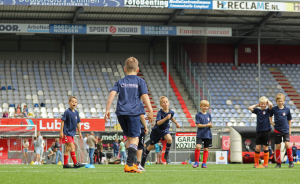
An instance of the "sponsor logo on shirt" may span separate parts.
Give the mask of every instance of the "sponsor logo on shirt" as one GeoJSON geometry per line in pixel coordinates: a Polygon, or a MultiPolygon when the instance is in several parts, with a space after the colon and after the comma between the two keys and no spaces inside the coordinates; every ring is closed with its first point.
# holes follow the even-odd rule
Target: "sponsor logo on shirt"
{"type": "Polygon", "coordinates": [[[207,120],[210,121],[210,118],[208,116],[207,120]]]}
{"type": "Polygon", "coordinates": [[[283,117],[284,116],[287,114],[283,113],[283,117]]]}
{"type": "Polygon", "coordinates": [[[267,112],[263,111],[263,115],[264,114],[267,112]]]}
{"type": "Polygon", "coordinates": [[[138,88],[138,84],[130,84],[122,83],[121,86],[123,88],[138,88]]]}
{"type": "Polygon", "coordinates": [[[75,116],[75,119],[77,119],[77,116],[75,116]]]}

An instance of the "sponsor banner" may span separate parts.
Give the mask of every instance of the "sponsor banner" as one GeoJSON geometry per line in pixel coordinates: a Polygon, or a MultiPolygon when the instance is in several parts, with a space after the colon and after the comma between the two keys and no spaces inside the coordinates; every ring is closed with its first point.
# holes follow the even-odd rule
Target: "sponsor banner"
{"type": "Polygon", "coordinates": [[[229,150],[230,146],[230,136],[222,136],[222,150],[229,150]]]}
{"type": "Polygon", "coordinates": [[[67,34],[86,34],[86,25],[80,25],[64,24],[50,24],[50,29],[49,33],[67,34]]]}
{"type": "Polygon", "coordinates": [[[210,0],[169,0],[169,4],[168,8],[179,9],[212,9],[213,5],[212,1],[210,0]]]}
{"type": "Polygon", "coordinates": [[[124,138],[126,139],[126,136],[124,136],[123,132],[120,132],[116,133],[118,132],[113,133],[109,133],[103,132],[104,133],[100,133],[100,138],[102,138],[103,144],[111,143],[109,144],[111,144],[111,148],[113,143],[114,143],[116,138],[118,138],[118,142],[120,143],[121,139],[124,138]]]}
{"type": "Polygon", "coordinates": [[[216,164],[227,164],[228,163],[227,158],[227,151],[216,151],[216,164]]]}
{"type": "Polygon", "coordinates": [[[8,159],[8,148],[7,139],[0,139],[0,159],[8,159]]]}
{"type": "Polygon", "coordinates": [[[141,34],[144,35],[176,35],[176,26],[141,26],[141,34]]]}
{"type": "Polygon", "coordinates": [[[257,11],[286,11],[286,3],[282,2],[267,2],[249,1],[213,1],[213,9],[224,10],[238,10],[257,11]]]}
{"type": "Polygon", "coordinates": [[[232,36],[232,28],[220,27],[191,27],[177,26],[177,35],[182,36],[232,36]]]}
{"type": "Polygon", "coordinates": [[[294,142],[296,144],[294,145],[298,148],[296,149],[300,149],[300,136],[290,136],[290,144],[292,147],[294,142]]]}
{"type": "MultiPolygon", "coordinates": [[[[0,23],[0,33],[49,33],[49,24],[23,24],[5,23],[0,23]]],[[[1,3],[1,0],[0,1],[1,3]]]]}
{"type": "Polygon", "coordinates": [[[191,132],[193,133],[176,133],[175,138],[176,149],[192,149],[196,148],[196,134],[198,133],[194,132],[191,132]]]}
{"type": "Polygon", "coordinates": [[[22,159],[0,159],[0,164],[22,164],[22,159]]]}
{"type": "MultiPolygon", "coordinates": [[[[61,119],[33,119],[18,119],[20,118],[11,119],[7,118],[7,119],[3,118],[1,121],[1,125],[33,125],[37,124],[37,130],[40,131],[60,131],[61,119]]],[[[81,131],[105,131],[105,123],[104,119],[81,119],[81,124],[80,122],[81,127],[81,131]]],[[[6,131],[10,131],[8,132],[15,131],[33,131],[34,129],[35,128],[28,126],[30,127],[0,127],[0,132],[6,131]]]]}
{"type": "Polygon", "coordinates": [[[119,25],[87,25],[87,34],[115,34],[119,35],[123,34],[130,35],[140,35],[141,33],[141,26],[137,26],[119,25]]]}
{"type": "Polygon", "coordinates": [[[124,0],[124,7],[131,7],[148,8],[168,8],[168,0],[124,0]]]}
{"type": "Polygon", "coordinates": [[[51,1],[47,0],[0,0],[0,5],[18,5],[37,6],[82,6],[101,7],[123,7],[124,5],[124,0],[108,0],[110,1],[102,0],[49,0],[51,1]]]}

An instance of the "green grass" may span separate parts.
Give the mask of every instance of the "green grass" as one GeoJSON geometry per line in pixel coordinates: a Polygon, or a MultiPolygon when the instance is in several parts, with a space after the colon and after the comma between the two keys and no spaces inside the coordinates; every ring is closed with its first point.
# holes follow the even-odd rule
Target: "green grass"
{"type": "Polygon", "coordinates": [[[295,168],[288,168],[288,164],[282,164],[282,168],[278,169],[275,169],[275,164],[269,166],[269,168],[255,169],[252,164],[234,165],[212,165],[208,165],[207,169],[198,168],[194,169],[191,165],[147,165],[146,167],[147,171],[140,174],[124,173],[122,165],[95,165],[96,169],[86,169],[86,168],[63,170],[62,166],[52,165],[0,165],[0,183],[3,184],[11,183],[15,184],[24,183],[28,184],[35,183],[44,184],[48,183],[71,184],[89,184],[120,183],[124,184],[139,183],[167,184],[180,183],[188,184],[192,183],[199,183],[203,184],[214,183],[236,183],[240,184],[259,183],[290,183],[300,183],[300,178],[299,174],[300,170],[300,165],[295,164],[295,168]]]}

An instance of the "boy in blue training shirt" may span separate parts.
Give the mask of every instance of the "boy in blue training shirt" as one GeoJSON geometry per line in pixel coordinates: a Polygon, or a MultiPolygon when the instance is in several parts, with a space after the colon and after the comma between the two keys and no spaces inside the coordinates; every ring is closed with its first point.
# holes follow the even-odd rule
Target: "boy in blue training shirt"
{"type": "Polygon", "coordinates": [[[66,145],[66,148],[64,154],[64,163],[63,167],[64,169],[68,169],[73,168],[73,167],[68,164],[69,153],[71,150],[71,156],[74,163],[74,168],[78,168],[85,166],[86,165],[77,162],[76,158],[74,141],[74,137],[76,133],[76,129],[77,127],[80,139],[82,139],[82,137],[80,127],[80,122],[79,113],[75,109],[77,105],[77,98],[74,96],[69,98],[69,102],[67,103],[71,106],[64,113],[63,117],[61,119],[61,128],[59,136],[62,140],[62,143],[66,145]]]}
{"type": "Polygon", "coordinates": [[[116,113],[119,122],[124,133],[128,139],[126,146],[128,153],[127,162],[124,168],[124,172],[135,173],[142,173],[135,164],[134,166],[134,161],[137,154],[138,145],[141,128],[140,115],[142,114],[141,112],[140,99],[142,99],[149,111],[147,119],[151,122],[153,117],[153,112],[148,93],[146,82],[141,78],[136,75],[139,71],[138,64],[138,60],[133,57],[129,57],[125,62],[125,67],[124,69],[127,76],[117,81],[111,91],[107,101],[105,117],[106,123],[110,116],[110,108],[113,100],[117,93],[119,93],[119,96],[117,104],[116,113]]]}
{"type": "Polygon", "coordinates": [[[206,161],[207,163],[208,153],[208,148],[211,147],[212,147],[212,135],[211,131],[212,125],[211,120],[211,116],[207,111],[209,107],[209,102],[206,100],[202,100],[200,103],[201,112],[197,113],[196,116],[197,134],[196,146],[195,153],[195,164],[194,162],[193,168],[195,168],[199,167],[199,163],[200,151],[202,143],[203,142],[204,142],[203,155],[203,159],[201,167],[203,168],[207,168],[206,161]]]}
{"type": "Polygon", "coordinates": [[[270,132],[272,128],[271,126],[272,118],[270,115],[271,109],[273,108],[273,104],[265,97],[264,96],[259,99],[259,104],[253,105],[248,108],[251,112],[257,115],[256,140],[256,145],[254,159],[255,164],[254,167],[255,168],[259,165],[259,161],[261,148],[261,145],[263,145],[264,155],[264,162],[263,166],[266,168],[268,167],[269,153],[268,149],[270,137],[270,132]],[[269,105],[269,108],[267,108],[267,105],[269,105]],[[260,107],[260,109],[258,108],[256,107],[260,107]]]}
{"type": "Polygon", "coordinates": [[[170,120],[176,124],[177,128],[181,127],[180,126],[177,121],[173,118],[174,114],[174,111],[170,110],[169,109],[169,105],[170,105],[167,97],[163,96],[161,96],[159,100],[160,102],[160,106],[164,109],[161,109],[158,111],[156,119],[156,123],[150,135],[150,144],[147,148],[143,156],[141,164],[143,168],[145,165],[146,159],[151,150],[153,149],[155,144],[159,142],[161,138],[165,138],[167,140],[166,149],[164,157],[165,160],[166,158],[167,163],[170,163],[169,154],[170,149],[172,141],[172,138],[169,132],[170,125],[169,120],[170,120]]]}
{"type": "Polygon", "coordinates": [[[285,95],[279,92],[276,96],[276,102],[278,106],[272,108],[270,115],[270,118],[273,114],[274,116],[274,121],[273,125],[274,125],[275,140],[276,150],[275,152],[277,164],[275,168],[281,168],[281,157],[280,153],[282,138],[285,143],[286,151],[287,149],[287,154],[289,161],[289,166],[290,168],[294,167],[293,160],[292,151],[290,145],[290,140],[289,135],[291,135],[291,122],[292,118],[291,116],[290,109],[284,106],[285,99],[285,95]]]}

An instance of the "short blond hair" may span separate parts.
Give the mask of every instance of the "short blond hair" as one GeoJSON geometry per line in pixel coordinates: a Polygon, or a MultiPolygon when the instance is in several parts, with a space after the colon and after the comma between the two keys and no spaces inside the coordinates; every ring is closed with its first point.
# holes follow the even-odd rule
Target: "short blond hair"
{"type": "Polygon", "coordinates": [[[76,100],[78,99],[74,96],[73,96],[69,98],[69,103],[72,99],[76,99],[76,100]]]}
{"type": "Polygon", "coordinates": [[[163,99],[167,99],[167,100],[169,99],[165,96],[161,96],[159,99],[160,104],[161,104],[163,99]]]}
{"type": "Polygon", "coordinates": [[[135,72],[138,68],[138,60],[134,57],[128,57],[130,58],[126,59],[125,63],[125,67],[128,72],[135,72]]]}
{"type": "Polygon", "coordinates": [[[264,96],[263,96],[259,99],[259,103],[265,103],[263,102],[267,103],[268,101],[268,99],[264,96]]]}
{"type": "Polygon", "coordinates": [[[281,93],[279,93],[277,94],[275,100],[276,98],[276,103],[277,101],[277,100],[281,99],[285,101],[285,95],[281,93]]]}
{"type": "Polygon", "coordinates": [[[209,102],[206,100],[202,100],[200,103],[200,107],[203,106],[208,106],[209,108],[209,102]]]}

